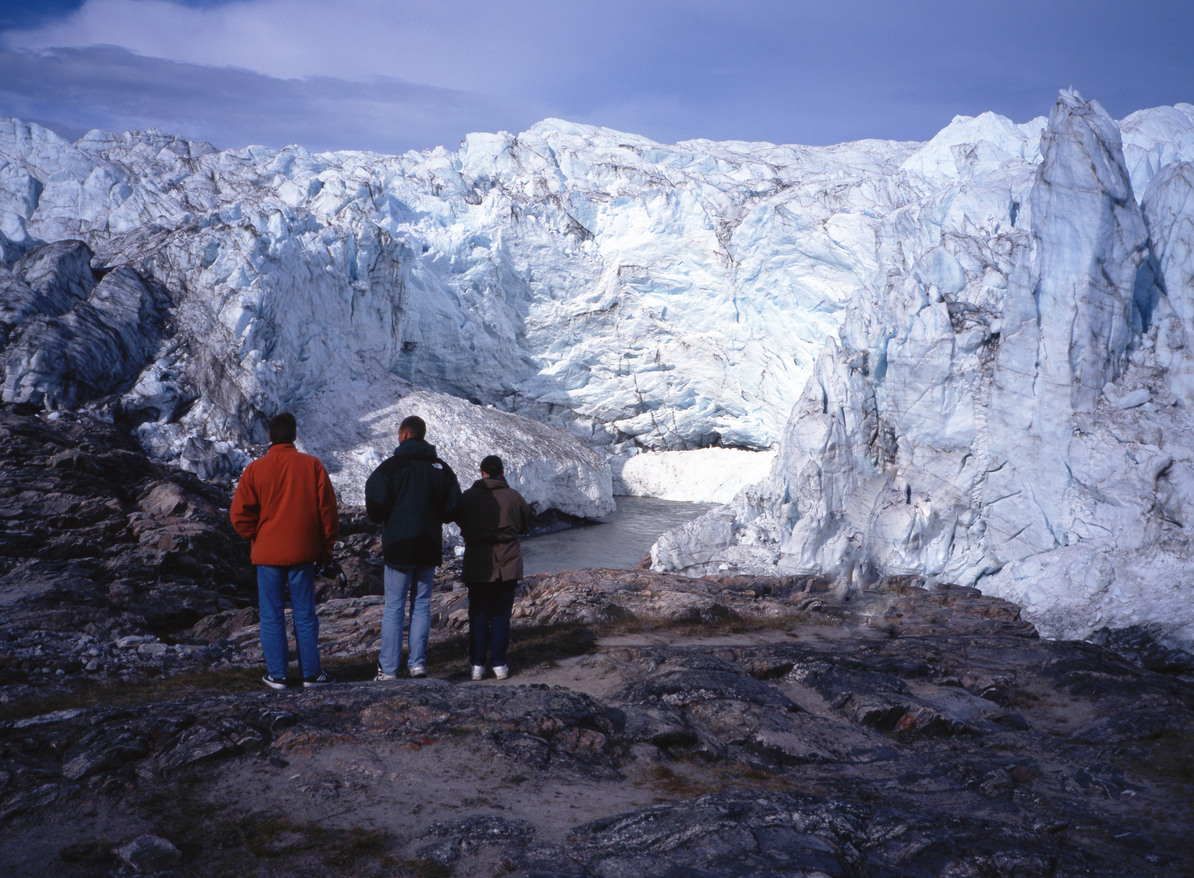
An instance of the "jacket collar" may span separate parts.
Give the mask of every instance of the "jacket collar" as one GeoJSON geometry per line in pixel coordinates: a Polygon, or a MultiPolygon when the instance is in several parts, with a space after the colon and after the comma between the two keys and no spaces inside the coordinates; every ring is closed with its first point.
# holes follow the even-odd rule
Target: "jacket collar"
{"type": "Polygon", "coordinates": [[[413,438],[409,438],[399,444],[393,453],[396,456],[411,457],[430,460],[435,460],[437,456],[435,446],[423,440],[413,438]]]}

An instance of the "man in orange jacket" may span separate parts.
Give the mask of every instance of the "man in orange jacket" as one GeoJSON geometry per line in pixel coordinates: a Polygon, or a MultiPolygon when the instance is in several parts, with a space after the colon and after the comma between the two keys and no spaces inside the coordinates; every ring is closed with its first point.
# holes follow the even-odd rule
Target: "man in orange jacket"
{"type": "Polygon", "coordinates": [[[262,681],[273,689],[285,689],[289,657],[284,615],[287,587],[290,593],[300,669],[305,688],[332,683],[334,679],[322,671],[318,648],[319,624],[315,609],[314,578],[315,562],[328,559],[338,535],[338,508],[335,493],[322,463],[316,457],[296,451],[294,443],[297,435],[295,416],[285,411],[269,421],[271,446],[266,455],[250,463],[243,472],[232,501],[230,516],[235,531],[251,541],[251,561],[257,566],[261,641],[267,671],[262,681]]]}

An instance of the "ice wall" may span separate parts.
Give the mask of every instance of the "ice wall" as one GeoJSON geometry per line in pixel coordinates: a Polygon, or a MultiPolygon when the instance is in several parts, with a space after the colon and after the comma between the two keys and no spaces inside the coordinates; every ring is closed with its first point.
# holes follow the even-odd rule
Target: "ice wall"
{"type": "MultiPolygon", "coordinates": [[[[1047,634],[1083,635],[1102,625],[1153,624],[1186,644],[1194,640],[1193,557],[1185,532],[1194,482],[1194,428],[1189,400],[1190,166],[1179,161],[1156,171],[1141,207],[1135,199],[1119,128],[1098,105],[1065,91],[1050,116],[1030,188],[1009,187],[1008,212],[986,228],[969,218],[943,224],[939,241],[876,297],[857,296],[850,304],[839,341],[829,341],[789,422],[769,480],[739,494],[729,506],[661,539],[652,552],[656,568],[697,572],[724,567],[833,572],[856,584],[878,574],[907,573],[969,584],[1015,599],[1047,634]]],[[[990,188],[983,201],[998,204],[990,188]]]]}
{"type": "MultiPolygon", "coordinates": [[[[254,432],[252,413],[312,397],[330,383],[387,372],[423,388],[490,405],[570,430],[589,441],[663,450],[720,446],[759,449],[773,447],[824,338],[835,332],[845,300],[881,276],[874,227],[903,197],[892,179],[913,145],[875,142],[820,148],[703,141],[666,146],[632,135],[550,119],[521,134],[470,135],[455,154],[442,149],[396,156],[252,148],[222,152],[155,132],[118,135],[95,132],[73,145],[40,128],[11,121],[0,127],[0,195],[7,252],[70,238],[88,243],[101,266],[128,264],[171,291],[187,343],[164,346],[156,373],[176,376],[177,397],[198,402],[184,417],[189,433],[234,440],[254,432]]],[[[165,384],[156,381],[155,410],[165,384]]]]}

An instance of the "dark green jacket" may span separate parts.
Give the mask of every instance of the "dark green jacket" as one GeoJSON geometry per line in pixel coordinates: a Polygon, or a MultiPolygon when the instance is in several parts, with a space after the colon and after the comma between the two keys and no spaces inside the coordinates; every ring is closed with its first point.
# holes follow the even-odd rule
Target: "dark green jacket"
{"type": "Polygon", "coordinates": [[[453,516],[461,495],[457,477],[448,464],[437,457],[435,447],[423,440],[410,438],[402,442],[392,455],[371,474],[365,485],[366,512],[373,521],[383,523],[383,555],[385,563],[392,567],[437,566],[442,562],[442,524],[453,516]]]}

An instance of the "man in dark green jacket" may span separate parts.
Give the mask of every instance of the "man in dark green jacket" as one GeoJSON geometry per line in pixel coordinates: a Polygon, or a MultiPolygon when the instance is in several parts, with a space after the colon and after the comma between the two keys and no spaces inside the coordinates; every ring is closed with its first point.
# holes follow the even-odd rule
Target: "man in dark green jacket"
{"type": "Polygon", "coordinates": [[[472,679],[479,680],[484,676],[487,651],[496,678],[503,681],[508,675],[507,653],[511,614],[518,581],[523,576],[523,563],[519,537],[531,524],[533,513],[523,497],[505,481],[503,461],[494,454],[481,461],[481,478],[464,492],[455,516],[465,542],[462,577],[468,589],[472,679]]]}
{"type": "Polygon", "coordinates": [[[398,449],[369,476],[365,486],[366,512],[373,521],[383,523],[383,543],[385,604],[377,681],[396,679],[402,650],[407,598],[413,582],[416,591],[410,622],[408,673],[413,677],[424,677],[430,625],[430,599],[435,570],[442,560],[442,524],[452,518],[462,493],[454,471],[437,456],[435,447],[425,441],[426,425],[422,418],[413,415],[401,421],[398,449]]]}

